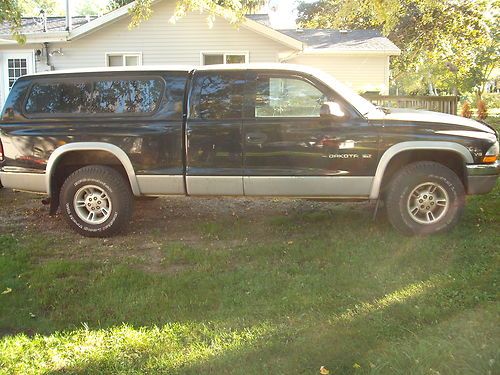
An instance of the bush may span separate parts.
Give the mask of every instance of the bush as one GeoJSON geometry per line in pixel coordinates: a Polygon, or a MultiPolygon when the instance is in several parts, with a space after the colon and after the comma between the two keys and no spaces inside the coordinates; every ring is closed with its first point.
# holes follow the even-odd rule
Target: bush
{"type": "Polygon", "coordinates": [[[483,120],[487,118],[488,116],[488,109],[485,101],[483,100],[479,100],[477,103],[477,117],[481,120],[483,120]]]}
{"type": "Polygon", "coordinates": [[[472,112],[470,104],[468,101],[465,101],[462,107],[461,111],[461,115],[462,117],[471,118],[472,116],[472,112]]]}
{"type": "Polygon", "coordinates": [[[482,95],[482,99],[486,102],[487,107],[491,109],[496,108],[500,108],[500,93],[486,93],[482,95]]]}

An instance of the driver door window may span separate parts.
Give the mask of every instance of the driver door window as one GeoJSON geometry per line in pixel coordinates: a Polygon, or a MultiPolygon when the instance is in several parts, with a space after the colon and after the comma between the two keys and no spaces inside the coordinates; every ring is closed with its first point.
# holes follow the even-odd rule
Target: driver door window
{"type": "Polygon", "coordinates": [[[299,117],[320,117],[320,110],[323,103],[327,101],[326,96],[317,88],[305,80],[293,77],[283,77],[261,76],[257,78],[256,87],[255,110],[255,118],[262,118],[299,117]]]}

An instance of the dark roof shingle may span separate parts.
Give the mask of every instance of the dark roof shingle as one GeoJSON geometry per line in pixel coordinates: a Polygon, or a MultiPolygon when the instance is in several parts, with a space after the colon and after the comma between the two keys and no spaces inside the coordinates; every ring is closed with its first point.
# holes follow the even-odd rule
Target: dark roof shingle
{"type": "Polygon", "coordinates": [[[249,14],[245,16],[247,17],[246,18],[264,25],[268,27],[271,27],[271,23],[270,19],[269,14],[249,14]]]}
{"type": "MultiPolygon", "coordinates": [[[[66,31],[66,17],[47,17],[46,26],[46,30],[42,18],[33,17],[23,17],[22,20],[21,34],[33,34],[47,32],[51,32],[66,31]]],[[[73,28],[76,28],[97,18],[97,16],[76,16],[72,18],[73,28]]],[[[10,25],[7,23],[0,23],[0,35],[10,34],[10,25]]]]}
{"type": "Polygon", "coordinates": [[[366,30],[348,30],[344,31],[331,29],[287,29],[285,30],[277,30],[284,34],[301,41],[305,43],[308,48],[315,49],[357,50],[386,51],[399,51],[398,47],[387,38],[382,35],[379,31],[370,29],[366,30]]]}

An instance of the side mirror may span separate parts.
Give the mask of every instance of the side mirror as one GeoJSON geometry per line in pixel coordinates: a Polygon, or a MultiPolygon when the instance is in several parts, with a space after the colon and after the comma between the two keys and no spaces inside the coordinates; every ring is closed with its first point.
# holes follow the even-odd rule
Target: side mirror
{"type": "MultiPolygon", "coordinates": [[[[13,120],[14,118],[15,113],[13,108],[10,107],[5,109],[2,118],[2,120],[13,120]]],[[[1,115],[1,111],[0,109],[0,113],[1,115]]]]}
{"type": "Polygon", "coordinates": [[[323,117],[331,117],[339,119],[342,119],[346,117],[346,113],[344,112],[339,104],[335,102],[326,102],[321,106],[320,111],[320,116],[323,117]]]}

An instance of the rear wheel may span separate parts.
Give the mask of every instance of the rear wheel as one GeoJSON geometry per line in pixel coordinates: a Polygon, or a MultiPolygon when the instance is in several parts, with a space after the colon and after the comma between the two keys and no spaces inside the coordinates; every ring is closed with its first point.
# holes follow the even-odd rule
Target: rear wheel
{"type": "Polygon", "coordinates": [[[133,207],[133,198],[128,184],[121,174],[109,167],[101,166],[89,166],[77,170],[66,179],[61,190],[60,199],[64,216],[72,228],[82,235],[89,237],[108,237],[116,234],[124,229],[130,220],[133,207]]]}
{"type": "Polygon", "coordinates": [[[396,174],[390,184],[386,197],[386,206],[389,220],[394,227],[403,233],[409,235],[421,235],[445,232],[453,228],[458,222],[463,212],[465,201],[465,191],[462,183],[456,174],[444,165],[433,162],[418,162],[406,166],[396,174]]]}

